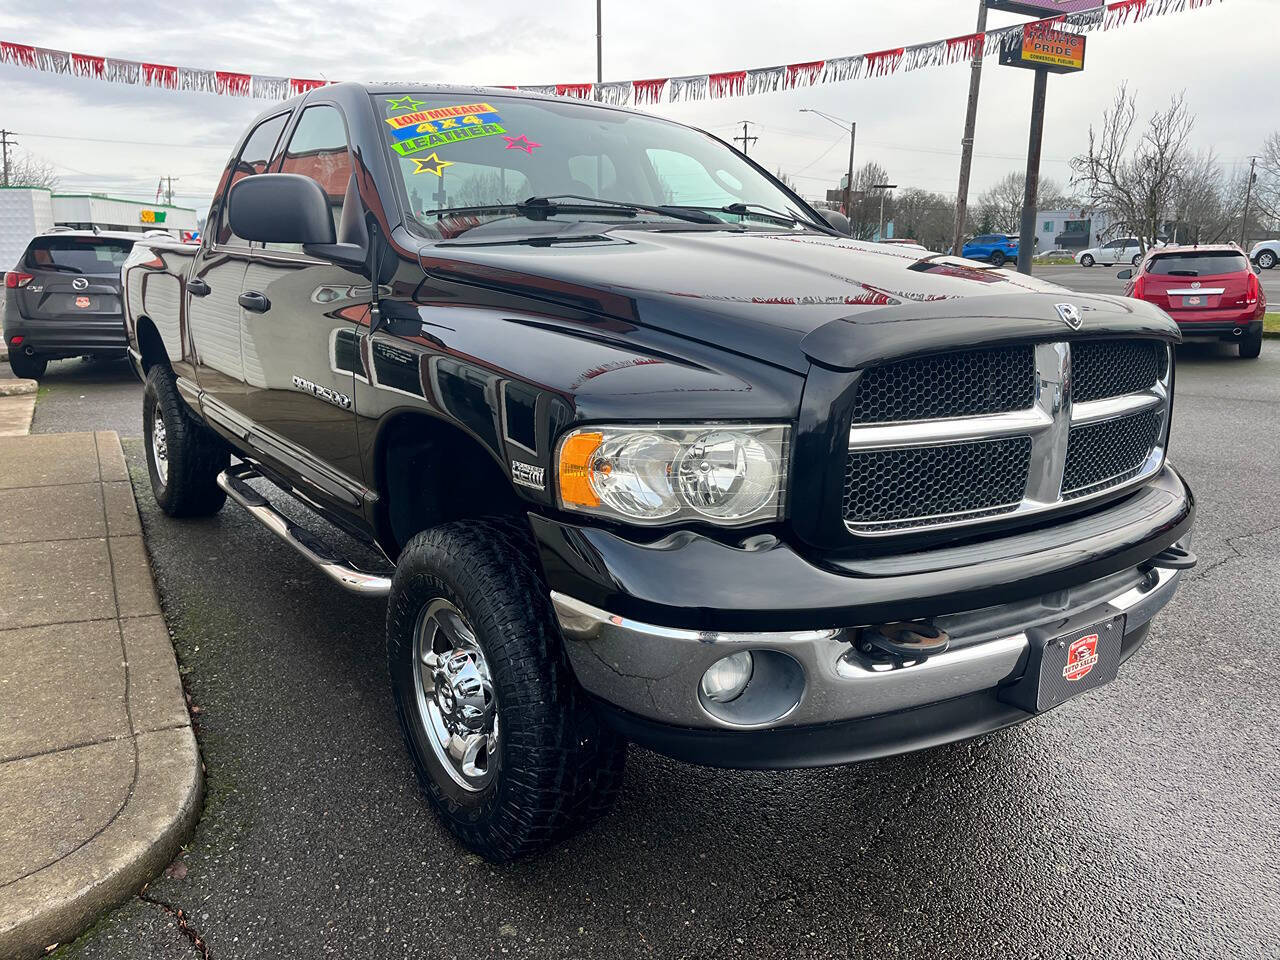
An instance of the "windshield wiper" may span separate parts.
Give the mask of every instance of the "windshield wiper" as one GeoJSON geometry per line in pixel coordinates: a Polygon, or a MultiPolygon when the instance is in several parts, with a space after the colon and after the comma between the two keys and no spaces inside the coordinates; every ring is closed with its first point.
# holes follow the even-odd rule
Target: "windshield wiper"
{"type": "Polygon", "coordinates": [[[819,227],[814,223],[759,203],[749,202],[736,202],[723,206],[680,206],[686,210],[715,211],[732,214],[738,216],[745,216],[754,214],[765,219],[777,220],[794,226],[803,224],[809,226],[817,227],[825,231],[830,231],[828,226],[819,227]]]}
{"type": "Polygon", "coordinates": [[[422,212],[427,216],[437,217],[488,212],[513,212],[532,220],[543,220],[561,213],[589,213],[634,217],[641,211],[656,213],[676,219],[698,223],[707,223],[730,226],[710,214],[677,208],[567,194],[528,197],[525,201],[447,208],[422,212]]]}

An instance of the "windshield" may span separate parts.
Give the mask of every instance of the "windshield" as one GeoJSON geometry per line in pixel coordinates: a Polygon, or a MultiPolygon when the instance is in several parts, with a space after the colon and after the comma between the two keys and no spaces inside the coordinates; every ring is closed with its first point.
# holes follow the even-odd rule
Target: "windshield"
{"type": "Polygon", "coordinates": [[[690,229],[713,229],[729,223],[746,229],[801,230],[813,225],[813,214],[750,165],[739,153],[704,133],[654,117],[574,103],[487,95],[443,95],[421,91],[379,94],[373,100],[384,119],[389,154],[403,184],[411,215],[429,236],[450,238],[484,226],[484,233],[528,230],[531,221],[518,210],[461,211],[457,208],[520,203],[534,197],[556,200],[555,221],[589,220],[617,225],[661,222],[690,229]],[[593,200],[620,206],[615,214],[598,202],[588,210],[573,210],[593,200]]]}
{"type": "Polygon", "coordinates": [[[132,240],[65,237],[38,237],[30,243],[26,258],[27,268],[65,271],[71,273],[110,275],[117,273],[127,257],[133,245],[132,240]]]}
{"type": "Polygon", "coordinates": [[[1149,273],[1156,275],[1210,276],[1246,271],[1249,269],[1244,255],[1228,253],[1208,251],[1204,252],[1188,252],[1159,256],[1153,259],[1148,269],[1149,273]]]}

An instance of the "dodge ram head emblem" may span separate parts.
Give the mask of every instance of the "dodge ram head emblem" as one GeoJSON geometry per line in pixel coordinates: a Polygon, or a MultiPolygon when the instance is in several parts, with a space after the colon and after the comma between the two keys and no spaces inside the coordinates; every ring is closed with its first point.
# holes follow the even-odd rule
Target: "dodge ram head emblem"
{"type": "Polygon", "coordinates": [[[1100,637],[1096,634],[1090,634],[1075,641],[1068,647],[1067,662],[1063,670],[1063,675],[1067,681],[1078,681],[1087,675],[1098,662],[1097,646],[1100,637]]]}
{"type": "Polygon", "coordinates": [[[1057,303],[1055,308],[1060,319],[1074,330],[1079,330],[1083,324],[1083,320],[1080,309],[1076,305],[1069,303],[1057,303]]]}

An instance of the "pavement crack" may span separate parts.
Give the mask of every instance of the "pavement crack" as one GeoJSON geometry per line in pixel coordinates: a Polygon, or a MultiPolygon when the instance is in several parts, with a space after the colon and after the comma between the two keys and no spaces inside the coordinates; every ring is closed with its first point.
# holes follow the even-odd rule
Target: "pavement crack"
{"type": "Polygon", "coordinates": [[[1260,530],[1237,534],[1223,539],[1223,543],[1231,553],[1227,556],[1220,559],[1202,568],[1197,568],[1187,582],[1197,582],[1206,578],[1220,567],[1236,559],[1242,559],[1246,557],[1237,546],[1237,541],[1242,541],[1264,536],[1280,530],[1280,522],[1264,528],[1260,530]]]}
{"type": "Polygon", "coordinates": [[[149,895],[149,884],[142,888],[138,895],[140,900],[158,907],[174,919],[178,927],[179,932],[185,937],[204,960],[210,960],[211,954],[207,944],[197,929],[189,921],[185,912],[181,909],[149,895]]]}

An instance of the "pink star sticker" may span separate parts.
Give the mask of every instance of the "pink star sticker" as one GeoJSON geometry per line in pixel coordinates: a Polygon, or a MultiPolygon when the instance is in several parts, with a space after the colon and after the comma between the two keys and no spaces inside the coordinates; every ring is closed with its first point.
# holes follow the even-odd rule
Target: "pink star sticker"
{"type": "Polygon", "coordinates": [[[540,143],[529,141],[525,135],[520,135],[516,137],[506,136],[502,137],[507,143],[506,149],[520,149],[531,155],[533,148],[543,146],[540,143]]]}

